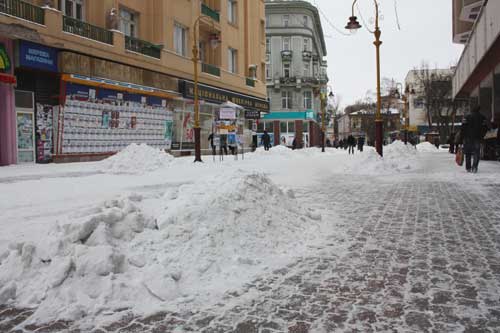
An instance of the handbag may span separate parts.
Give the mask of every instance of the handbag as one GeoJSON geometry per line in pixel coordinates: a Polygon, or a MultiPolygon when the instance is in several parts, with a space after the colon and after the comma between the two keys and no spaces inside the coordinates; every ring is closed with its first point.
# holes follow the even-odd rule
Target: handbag
{"type": "Polygon", "coordinates": [[[464,156],[462,147],[459,147],[457,150],[455,158],[455,160],[458,166],[462,166],[464,162],[464,156]]]}

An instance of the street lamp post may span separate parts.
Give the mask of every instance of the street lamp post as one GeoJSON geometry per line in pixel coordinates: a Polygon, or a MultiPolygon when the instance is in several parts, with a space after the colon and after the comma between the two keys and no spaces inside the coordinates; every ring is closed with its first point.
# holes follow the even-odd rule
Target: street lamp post
{"type": "MultiPolygon", "coordinates": [[[[375,119],[375,138],[376,150],[379,155],[383,157],[383,147],[382,143],[383,137],[383,121],[381,113],[381,99],[380,76],[380,46],[382,43],[381,39],[380,41],[381,33],[379,26],[379,5],[377,0],[374,0],[375,8],[375,30],[373,31],[375,38],[374,44],[376,48],[376,62],[377,76],[376,74],[377,82],[377,107],[375,119]]],[[[345,28],[352,31],[355,31],[361,28],[361,26],[357,20],[357,18],[354,14],[355,10],[354,10],[357,0],[354,0],[352,7],[352,15],[349,19],[349,21],[345,28]]]]}
{"type": "MultiPolygon", "coordinates": [[[[192,57],[194,72],[194,126],[195,148],[195,158],[194,162],[202,162],[201,155],[201,131],[199,109],[198,82],[198,69],[199,53],[197,33],[197,26],[199,28],[199,23],[202,18],[209,16],[204,15],[200,15],[195,21],[193,25],[193,40],[192,57]]],[[[214,43],[214,41],[211,41],[211,45],[214,49],[218,44],[214,43]]],[[[219,40],[215,41],[219,43],[219,40]]]]}

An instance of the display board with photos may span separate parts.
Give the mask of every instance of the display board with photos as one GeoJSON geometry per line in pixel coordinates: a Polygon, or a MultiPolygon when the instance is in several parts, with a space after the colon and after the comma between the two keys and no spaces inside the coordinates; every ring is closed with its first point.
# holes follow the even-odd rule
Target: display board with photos
{"type": "Polygon", "coordinates": [[[116,152],[121,150],[132,143],[144,143],[156,148],[170,150],[172,141],[172,134],[173,112],[169,109],[168,100],[153,96],[145,96],[106,89],[94,88],[67,82],[66,91],[66,99],[62,114],[60,117],[63,123],[62,130],[62,154],[79,154],[86,153],[91,154],[116,152]]]}

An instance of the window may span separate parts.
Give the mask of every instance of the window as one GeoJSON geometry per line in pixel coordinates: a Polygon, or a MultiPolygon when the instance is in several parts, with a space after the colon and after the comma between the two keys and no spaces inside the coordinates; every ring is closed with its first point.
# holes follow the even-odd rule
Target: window
{"type": "Polygon", "coordinates": [[[313,66],[313,75],[314,77],[318,77],[319,67],[318,63],[314,63],[313,66]]]}
{"type": "Polygon", "coordinates": [[[266,15],[266,27],[269,27],[270,25],[270,16],[268,15],[266,15]]]}
{"type": "Polygon", "coordinates": [[[289,26],[289,22],[290,16],[288,15],[283,15],[283,25],[284,27],[288,27],[289,26]]]}
{"type": "Polygon", "coordinates": [[[284,63],[283,66],[283,77],[288,78],[290,78],[290,64],[288,63],[284,63]]]}
{"type": "Polygon", "coordinates": [[[303,71],[304,71],[303,76],[305,77],[309,77],[311,76],[310,71],[310,63],[308,62],[304,62],[303,71]]]}
{"type": "Polygon", "coordinates": [[[227,5],[228,3],[228,21],[233,24],[237,24],[237,1],[235,0],[228,0],[227,5]]]}
{"type": "Polygon", "coordinates": [[[305,51],[309,51],[309,40],[308,38],[304,38],[303,43],[303,50],[305,51]]]}
{"type": "Polygon", "coordinates": [[[303,23],[304,27],[308,27],[308,16],[303,16],[303,23]]]}
{"type": "Polygon", "coordinates": [[[308,133],[309,131],[309,123],[307,122],[303,122],[303,133],[308,133]]]}
{"type": "Polygon", "coordinates": [[[304,108],[307,109],[312,109],[312,92],[310,91],[304,91],[303,94],[304,108]]]}
{"type": "Polygon", "coordinates": [[[290,37],[284,37],[283,40],[283,50],[285,51],[289,51],[290,49],[290,37]]]}
{"type": "Polygon", "coordinates": [[[266,53],[269,54],[271,53],[271,47],[270,38],[266,38],[266,53]]]}
{"type": "Polygon", "coordinates": [[[237,73],[237,50],[230,48],[228,48],[228,70],[232,73],[237,73]]]}
{"type": "Polygon", "coordinates": [[[198,45],[199,55],[199,59],[203,64],[205,61],[205,57],[206,59],[205,52],[205,42],[200,41],[198,45]]]}
{"type": "Polygon", "coordinates": [[[287,127],[287,122],[285,121],[281,121],[280,124],[280,133],[286,133],[288,132],[287,127]]]}
{"type": "Polygon", "coordinates": [[[174,49],[176,53],[182,55],[182,56],[186,56],[186,52],[187,46],[186,48],[187,38],[187,29],[181,25],[176,23],[174,26],[174,49]]]}
{"type": "Polygon", "coordinates": [[[282,91],[282,108],[285,109],[289,109],[292,107],[291,98],[291,92],[289,91],[282,91]]]}
{"type": "Polygon", "coordinates": [[[136,38],[138,34],[138,14],[134,12],[130,11],[126,9],[120,9],[120,31],[124,33],[127,36],[136,38]]]}
{"type": "Polygon", "coordinates": [[[295,122],[293,121],[289,122],[288,123],[288,132],[290,133],[294,133],[295,131],[295,122]]]}
{"type": "Polygon", "coordinates": [[[84,0],[66,0],[62,2],[63,7],[62,10],[64,13],[64,15],[79,20],[83,21],[84,19],[84,0]]]}
{"type": "Polygon", "coordinates": [[[272,73],[271,64],[269,63],[268,62],[265,66],[266,75],[266,79],[269,80],[272,78],[272,74],[270,73],[272,73]]]}

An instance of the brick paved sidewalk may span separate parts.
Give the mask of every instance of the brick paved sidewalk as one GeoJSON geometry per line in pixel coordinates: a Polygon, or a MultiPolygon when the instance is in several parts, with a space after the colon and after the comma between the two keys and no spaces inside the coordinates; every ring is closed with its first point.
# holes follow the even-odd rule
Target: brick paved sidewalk
{"type": "MultiPolygon", "coordinates": [[[[468,194],[463,187],[452,183],[427,181],[421,178],[402,179],[399,183],[386,183],[382,180],[358,178],[354,183],[351,179],[337,179],[325,182],[324,191],[319,196],[328,198],[329,209],[337,212],[344,221],[339,234],[331,239],[331,243],[318,250],[316,256],[302,258],[293,264],[279,269],[246,286],[242,292],[231,294],[217,307],[189,313],[162,313],[146,318],[136,318],[129,314],[121,321],[93,331],[96,332],[284,332],[500,332],[500,186],[490,185],[474,186],[474,191],[468,194]]],[[[24,320],[31,312],[5,308],[0,308],[0,332],[7,331],[24,320]]],[[[71,323],[57,322],[44,327],[26,327],[26,331],[47,332],[79,331],[69,329],[71,323]]],[[[320,210],[325,208],[323,203],[312,203],[320,210]]],[[[296,193],[298,197],[308,194],[305,189],[296,193]]]]}

